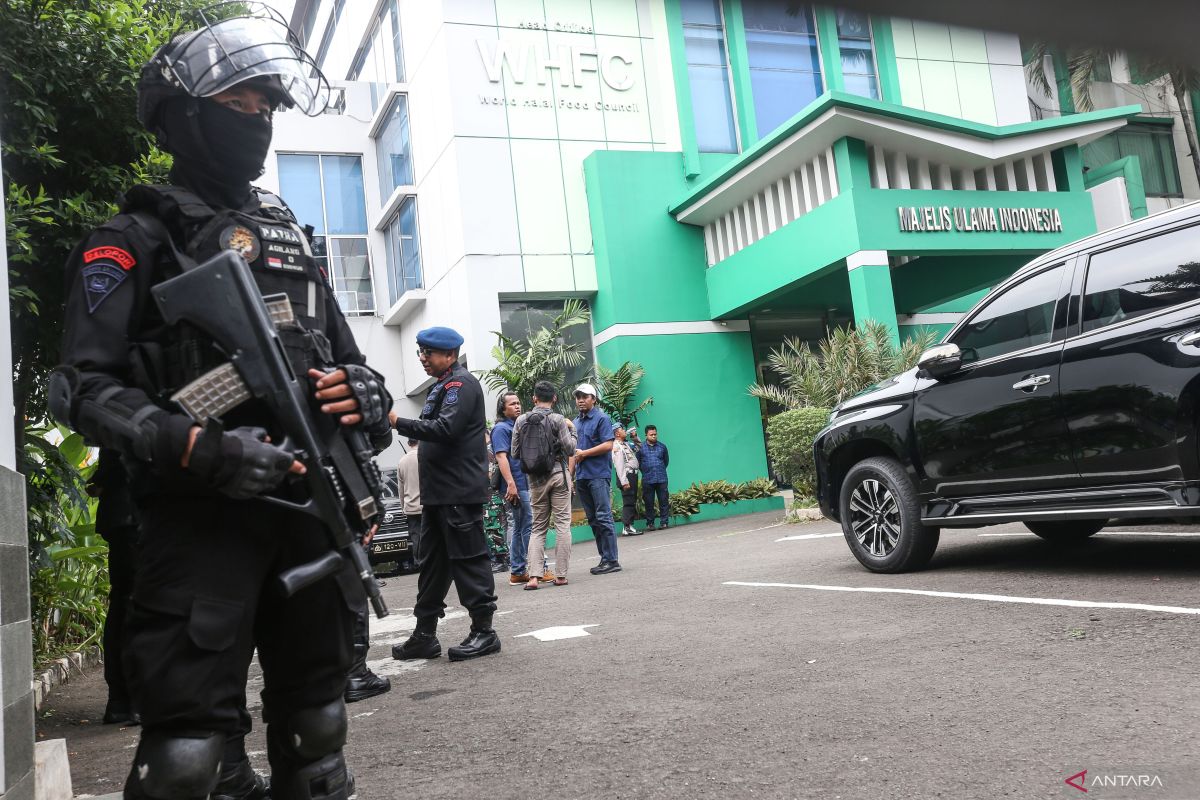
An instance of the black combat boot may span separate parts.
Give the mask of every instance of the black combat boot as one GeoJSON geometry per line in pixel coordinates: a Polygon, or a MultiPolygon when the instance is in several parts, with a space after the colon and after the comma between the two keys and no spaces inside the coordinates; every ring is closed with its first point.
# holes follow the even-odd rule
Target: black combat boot
{"type": "Polygon", "coordinates": [[[436,628],[436,618],[431,622],[424,620],[418,620],[414,633],[403,643],[392,647],[392,655],[394,659],[401,660],[434,659],[439,658],[441,654],[441,646],[435,634],[436,628]]]}
{"type": "Polygon", "coordinates": [[[368,668],[366,661],[369,650],[369,629],[365,603],[356,614],[354,637],[354,651],[355,659],[348,675],[344,699],[346,703],[361,701],[390,691],[391,686],[390,681],[377,675],[368,668]]]}
{"type": "Polygon", "coordinates": [[[501,651],[501,641],[492,626],[492,619],[491,615],[479,617],[473,620],[471,631],[461,644],[448,649],[448,656],[450,661],[460,661],[476,658],[501,651]]]}
{"type": "Polygon", "coordinates": [[[233,763],[223,762],[219,781],[211,796],[211,800],[265,800],[270,797],[270,779],[256,772],[243,754],[243,760],[233,763]]]}

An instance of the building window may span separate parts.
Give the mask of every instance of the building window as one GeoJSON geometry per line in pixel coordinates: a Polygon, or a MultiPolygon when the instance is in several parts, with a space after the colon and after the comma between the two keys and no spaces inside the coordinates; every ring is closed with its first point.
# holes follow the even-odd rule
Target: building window
{"type": "Polygon", "coordinates": [[[680,4],[696,137],[698,149],[702,152],[736,153],[738,149],[729,81],[728,61],[719,0],[681,0],[680,4]]]}
{"type": "Polygon", "coordinates": [[[390,301],[394,304],[408,290],[423,288],[423,282],[415,197],[406,197],[388,224],[386,231],[390,301]]]}
{"type": "Polygon", "coordinates": [[[767,135],[820,95],[824,91],[816,25],[811,5],[795,6],[775,0],[743,0],[742,9],[757,128],[760,136],[767,135]]]}
{"type": "Polygon", "coordinates": [[[847,92],[876,100],[880,99],[876,62],[872,44],[872,32],[869,16],[862,12],[837,10],[836,15],[836,23],[844,86],[847,92]]]}
{"type": "Polygon", "coordinates": [[[278,159],[281,193],[302,225],[313,228],[312,247],[313,255],[328,277],[340,307],[348,316],[374,313],[374,297],[368,250],[367,225],[361,157],[357,155],[279,154],[278,159]]]}
{"type": "MultiPolygon", "coordinates": [[[[563,300],[522,300],[500,302],[501,333],[513,339],[528,340],[541,329],[552,327],[554,318],[563,311],[563,300]]],[[[594,368],[594,355],[591,324],[570,326],[563,331],[563,340],[565,344],[578,346],[584,358],[581,363],[567,370],[564,387],[557,387],[560,399],[570,397],[572,389],[580,383],[587,381],[594,368]]],[[[528,398],[522,398],[524,404],[532,401],[528,398]]]]}
{"type": "Polygon", "coordinates": [[[334,39],[346,0],[336,0],[331,12],[316,53],[315,62],[316,66],[323,70],[328,55],[334,39]]]}
{"type": "Polygon", "coordinates": [[[380,199],[384,204],[398,186],[410,186],[414,184],[407,96],[399,93],[394,98],[387,114],[387,120],[380,132],[377,141],[377,165],[380,184],[380,199]]]}
{"type": "Polygon", "coordinates": [[[396,6],[396,0],[388,0],[383,5],[365,45],[356,57],[348,74],[348,80],[381,83],[404,82],[404,65],[398,12],[396,6]]]}
{"type": "Polygon", "coordinates": [[[1083,160],[1085,169],[1098,168],[1127,156],[1138,156],[1147,197],[1182,197],[1182,193],[1171,126],[1132,123],[1119,130],[1083,147],[1083,160]]]}

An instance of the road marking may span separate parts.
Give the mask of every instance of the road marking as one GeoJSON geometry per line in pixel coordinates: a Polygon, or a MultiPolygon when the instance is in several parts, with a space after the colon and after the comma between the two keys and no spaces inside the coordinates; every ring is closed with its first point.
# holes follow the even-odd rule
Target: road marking
{"type": "Polygon", "coordinates": [[[722,538],[754,532],[771,529],[789,524],[786,520],[766,526],[740,531],[735,531],[723,534],[718,534],[718,538],[722,538]]]}
{"type": "Polygon", "coordinates": [[[680,542],[676,542],[643,548],[640,548],[639,551],[646,551],[694,543],[705,541],[705,539],[696,539],[694,540],[689,540],[680,542]]]}
{"type": "MultiPolygon", "coordinates": [[[[1200,538],[1200,532],[1163,532],[1141,531],[1101,531],[1093,536],[1148,536],[1194,538],[1200,538]]],[[[976,534],[980,537],[1024,537],[1037,536],[1031,532],[1002,532],[1000,533],[984,533],[976,534]]]]}
{"type": "Polygon", "coordinates": [[[723,585],[763,588],[791,588],[823,591],[913,595],[957,599],[966,599],[995,602],[1073,607],[1078,608],[1104,608],[1190,615],[1200,615],[1200,608],[1196,608],[1117,602],[1105,602],[1029,597],[892,588],[868,587],[854,587],[781,583],[726,581],[723,585]]]}
{"type": "Polygon", "coordinates": [[[832,537],[844,538],[844,533],[837,533],[815,534],[808,534],[785,537],[775,540],[777,542],[795,541],[802,540],[825,538],[834,538],[832,537]]]}
{"type": "Polygon", "coordinates": [[[587,636],[591,635],[586,629],[592,627],[598,627],[598,624],[586,624],[588,625],[564,626],[556,626],[518,635],[513,638],[532,637],[544,642],[587,636]]]}

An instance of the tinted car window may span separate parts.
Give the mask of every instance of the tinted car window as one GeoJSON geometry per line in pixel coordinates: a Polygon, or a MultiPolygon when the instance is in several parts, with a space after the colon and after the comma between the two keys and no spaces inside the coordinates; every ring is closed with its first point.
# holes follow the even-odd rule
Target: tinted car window
{"type": "Polygon", "coordinates": [[[1167,307],[1200,299],[1200,228],[1190,227],[1133,243],[1094,255],[1089,260],[1083,300],[1083,328],[1085,332],[1150,313],[1167,307]]]}
{"type": "Polygon", "coordinates": [[[1053,325],[1053,316],[1060,283],[1065,267],[1060,264],[1007,289],[975,314],[971,319],[951,340],[961,348],[964,363],[979,361],[1050,341],[1053,325]]]}

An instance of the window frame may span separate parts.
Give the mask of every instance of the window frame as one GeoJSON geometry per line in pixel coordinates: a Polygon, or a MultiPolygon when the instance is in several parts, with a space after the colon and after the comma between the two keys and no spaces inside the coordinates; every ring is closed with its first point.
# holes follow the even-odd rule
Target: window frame
{"type": "MultiPolygon", "coordinates": [[[[826,54],[821,44],[821,20],[817,3],[806,2],[801,4],[806,9],[812,22],[812,37],[817,56],[819,73],[802,70],[774,68],[756,68],[751,65],[749,55],[750,36],[743,17],[742,26],[742,33],[745,40],[747,58],[745,66],[746,84],[751,93],[750,102],[755,111],[756,126],[759,141],[776,129],[763,130],[763,125],[758,120],[759,114],[754,93],[753,80],[755,71],[797,74],[816,74],[820,83],[820,89],[815,96],[818,97],[830,90],[829,71],[826,54]]],[[[794,109],[793,114],[799,112],[803,106],[794,109]]],[[[840,64],[840,43],[837,54],[840,64]]],[[[835,41],[838,40],[835,27],[835,41]]]]}
{"type": "MultiPolygon", "coordinates": [[[[426,288],[424,277],[424,263],[421,251],[420,236],[420,215],[418,197],[414,194],[407,196],[399,203],[383,228],[386,252],[385,264],[387,271],[389,305],[394,305],[406,292],[426,288]],[[393,298],[393,276],[400,278],[400,270],[393,270],[392,228],[396,226],[398,238],[401,215],[407,203],[412,203],[413,215],[413,238],[416,244],[416,259],[419,272],[417,286],[401,288],[393,298]]],[[[400,254],[396,254],[396,258],[401,262],[400,254]]]]}
{"type": "MultiPolygon", "coordinates": [[[[873,15],[861,11],[867,19],[867,38],[872,59],[873,72],[871,74],[873,80],[877,97],[865,97],[883,102],[883,92],[879,64],[879,57],[876,46],[876,37],[875,28],[876,20],[873,15]]],[[[843,90],[851,94],[857,94],[845,88],[846,73],[842,62],[842,47],[841,42],[843,38],[837,29],[836,12],[844,9],[834,9],[834,37],[837,42],[838,49],[839,67],[841,74],[843,90]]],[[[849,73],[858,77],[866,73],[849,73]]],[[[824,61],[822,61],[822,68],[824,73],[824,61]]],[[[862,41],[859,39],[850,39],[854,41],[862,41]]]]}
{"type": "Polygon", "coordinates": [[[963,364],[962,370],[967,371],[1038,350],[1050,346],[1063,346],[1063,341],[1055,334],[1063,325],[1064,300],[1069,304],[1071,293],[1064,294],[1064,286],[1070,287],[1075,273],[1076,259],[1073,255],[1060,259],[1054,259],[1000,285],[948,333],[943,340],[945,343],[959,345],[955,338],[985,310],[1018,286],[1053,270],[1062,268],[1050,317],[1051,324],[1048,339],[1044,342],[1023,347],[963,364]]]}
{"type": "Polygon", "coordinates": [[[718,19],[717,25],[686,22],[683,12],[683,4],[687,0],[678,0],[683,49],[683,65],[688,78],[688,87],[692,108],[692,117],[691,124],[694,131],[698,131],[694,89],[692,85],[691,70],[693,66],[709,69],[718,69],[724,72],[725,88],[729,104],[729,117],[733,133],[733,151],[701,149],[697,132],[697,152],[702,153],[738,154],[743,152],[743,138],[738,116],[737,98],[729,42],[730,37],[726,21],[727,17],[726,0],[716,0],[718,19]],[[693,64],[689,57],[687,42],[689,28],[695,28],[720,31],[721,45],[724,55],[724,65],[704,64],[693,64]]]}
{"type": "Polygon", "coordinates": [[[1083,304],[1086,297],[1087,282],[1092,268],[1092,259],[1097,256],[1116,251],[1126,247],[1189,229],[1195,229],[1200,234],[1200,221],[1194,218],[1180,224],[1145,232],[1139,236],[1113,243],[1106,247],[1080,254],[1081,265],[1078,271],[1081,276],[1077,284],[1073,289],[1073,296],[1078,297],[1078,312],[1070,323],[1070,335],[1067,341],[1072,341],[1101,334],[1156,318],[1200,303],[1200,296],[1192,300],[1164,307],[1145,314],[1088,330],[1083,329],[1084,321],[1083,304]]]}

